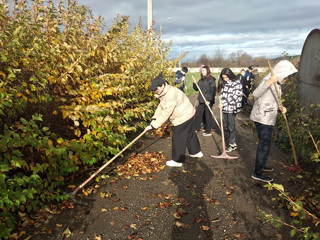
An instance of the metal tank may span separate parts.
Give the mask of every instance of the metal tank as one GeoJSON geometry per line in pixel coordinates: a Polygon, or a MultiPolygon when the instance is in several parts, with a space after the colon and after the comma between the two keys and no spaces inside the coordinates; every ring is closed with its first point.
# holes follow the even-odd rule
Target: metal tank
{"type": "Polygon", "coordinates": [[[310,32],[305,41],[302,51],[300,59],[299,72],[299,98],[301,107],[307,107],[311,104],[320,104],[320,29],[315,29],[310,32]]]}

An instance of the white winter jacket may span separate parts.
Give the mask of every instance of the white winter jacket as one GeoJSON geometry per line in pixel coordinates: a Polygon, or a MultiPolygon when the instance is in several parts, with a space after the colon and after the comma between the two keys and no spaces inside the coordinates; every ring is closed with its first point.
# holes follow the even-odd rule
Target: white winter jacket
{"type": "MultiPolygon", "coordinates": [[[[256,122],[266,125],[270,125],[274,126],[275,125],[278,112],[280,106],[277,94],[273,83],[269,88],[267,82],[271,76],[271,72],[265,77],[263,78],[259,86],[254,90],[253,95],[255,102],[252,111],[250,115],[250,119],[256,122]]],[[[286,60],[283,60],[278,63],[274,67],[273,71],[277,79],[278,84],[277,85],[279,93],[281,97],[281,81],[288,76],[292,74],[297,72],[297,70],[292,63],[286,60]]]]}
{"type": "Polygon", "coordinates": [[[151,125],[152,127],[157,128],[161,126],[165,122],[169,119],[174,126],[180,125],[193,117],[195,113],[195,109],[186,95],[182,91],[177,88],[171,86],[166,83],[165,87],[163,91],[160,95],[155,94],[155,97],[159,98],[160,102],[152,118],[151,125]]]}

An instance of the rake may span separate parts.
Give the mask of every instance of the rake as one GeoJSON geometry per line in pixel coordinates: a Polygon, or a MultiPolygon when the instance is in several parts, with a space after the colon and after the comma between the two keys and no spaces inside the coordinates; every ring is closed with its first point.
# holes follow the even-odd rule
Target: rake
{"type": "MultiPolygon", "coordinates": [[[[285,121],[288,135],[290,140],[290,143],[292,147],[292,149],[295,165],[292,167],[288,167],[290,166],[283,165],[283,169],[284,168],[287,170],[295,172],[303,172],[298,163],[296,153],[294,144],[292,138],[286,114],[281,111],[285,121]]],[[[281,99],[277,85],[276,81],[274,84],[274,85],[278,99],[279,104],[282,109],[283,107],[281,99]]],[[[269,59],[268,60],[269,69],[270,71],[272,76],[274,76],[274,73],[271,66],[269,59]]]]}
{"type": "Polygon", "coordinates": [[[218,156],[214,155],[210,155],[210,157],[214,158],[225,159],[236,159],[239,157],[231,156],[227,155],[225,148],[225,140],[224,136],[223,121],[222,108],[221,104],[221,100],[219,97],[219,102],[221,107],[220,108],[220,115],[221,129],[220,127],[221,131],[222,139],[223,149],[222,154],[218,156]]]}
{"type": "Polygon", "coordinates": [[[147,132],[148,130],[145,129],[142,133],[138,136],[125,147],[111,159],[101,167],[86,180],[71,193],[70,198],[73,199],[75,198],[75,196],[79,190],[83,187],[93,178],[99,173],[107,166],[111,163],[120,155],[135,142],[147,132]]]}

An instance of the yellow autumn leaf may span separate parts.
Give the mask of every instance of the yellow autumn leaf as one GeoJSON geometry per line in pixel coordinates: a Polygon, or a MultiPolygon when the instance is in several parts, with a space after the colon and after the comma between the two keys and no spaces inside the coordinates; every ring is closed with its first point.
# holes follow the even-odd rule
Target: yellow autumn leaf
{"type": "Polygon", "coordinates": [[[70,113],[70,112],[64,110],[62,113],[63,113],[63,119],[64,119],[71,114],[70,113]]]}
{"type": "Polygon", "coordinates": [[[25,217],[26,215],[26,214],[19,211],[18,213],[20,217],[25,217]]]}
{"type": "Polygon", "coordinates": [[[98,236],[95,236],[94,240],[102,240],[102,238],[99,234],[98,236]]]}
{"type": "Polygon", "coordinates": [[[181,222],[177,221],[174,223],[175,226],[180,227],[187,227],[187,225],[181,222]]]}
{"type": "Polygon", "coordinates": [[[205,225],[203,225],[201,226],[202,230],[207,231],[211,230],[209,229],[211,228],[205,225]]]}
{"type": "Polygon", "coordinates": [[[174,213],[173,215],[175,219],[181,219],[181,217],[178,213],[174,213]]]}
{"type": "Polygon", "coordinates": [[[48,77],[49,83],[52,84],[56,82],[54,77],[53,76],[49,76],[51,77],[48,77]]]}
{"type": "Polygon", "coordinates": [[[72,234],[72,233],[69,229],[68,227],[62,234],[63,235],[67,238],[69,238],[72,234]]]}
{"type": "Polygon", "coordinates": [[[137,230],[136,224],[130,224],[130,227],[133,229],[137,230]]]}
{"type": "Polygon", "coordinates": [[[54,115],[58,115],[58,113],[55,109],[53,112],[54,115]]]}
{"type": "Polygon", "coordinates": [[[299,213],[297,212],[290,212],[290,216],[295,217],[299,215],[299,213]]]}
{"type": "Polygon", "coordinates": [[[6,76],[4,72],[0,71],[0,75],[3,76],[4,79],[5,77],[6,76]]]}
{"type": "Polygon", "coordinates": [[[282,191],[284,191],[284,189],[283,185],[274,183],[272,184],[271,185],[271,186],[282,191]]]}
{"type": "Polygon", "coordinates": [[[62,138],[58,138],[60,139],[57,139],[57,143],[59,144],[63,143],[64,140],[62,138]]]}
{"type": "Polygon", "coordinates": [[[83,107],[81,105],[77,105],[74,109],[74,111],[78,111],[83,107]]]}
{"type": "Polygon", "coordinates": [[[19,236],[18,237],[18,233],[13,233],[15,234],[11,234],[9,238],[13,240],[18,240],[19,236]]]}

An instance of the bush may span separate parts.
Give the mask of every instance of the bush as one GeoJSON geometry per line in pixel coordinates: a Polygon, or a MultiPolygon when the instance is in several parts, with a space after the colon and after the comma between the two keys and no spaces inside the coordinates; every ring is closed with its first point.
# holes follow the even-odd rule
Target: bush
{"type": "MultiPolygon", "coordinates": [[[[291,78],[283,87],[283,104],[287,109],[287,117],[290,130],[297,156],[298,163],[304,171],[299,173],[296,177],[293,177],[295,191],[285,193],[283,185],[274,184],[267,186],[271,189],[277,189],[280,193],[278,198],[272,200],[278,201],[280,207],[285,207],[289,212],[291,219],[291,223],[286,223],[280,218],[275,218],[269,214],[265,214],[267,220],[272,222],[279,226],[285,225],[291,227],[291,237],[297,237],[301,239],[320,239],[320,233],[319,228],[320,220],[319,209],[320,203],[320,197],[319,192],[320,184],[319,153],[319,142],[314,139],[320,139],[319,116],[320,111],[319,106],[311,105],[307,108],[299,109],[298,78],[291,78]]],[[[278,133],[277,140],[281,148],[288,151],[292,154],[292,148],[289,139],[285,121],[282,115],[279,114],[277,121],[278,133]]]]}
{"type": "Polygon", "coordinates": [[[33,0],[33,6],[28,6],[26,2],[15,0],[12,13],[10,13],[8,1],[1,0],[0,5],[0,113],[1,117],[0,124],[0,206],[4,211],[0,212],[0,237],[7,238],[15,227],[15,213],[20,212],[29,212],[43,206],[50,201],[59,201],[66,198],[59,189],[65,185],[66,177],[99,162],[107,161],[121,149],[139,129],[146,126],[146,122],[153,113],[156,103],[152,95],[148,90],[150,80],[162,72],[165,76],[169,76],[168,69],[174,66],[175,62],[166,60],[170,46],[163,43],[157,33],[149,34],[140,24],[130,31],[128,17],[118,16],[108,31],[103,34],[103,19],[93,17],[89,8],[85,6],[78,6],[76,1],[68,1],[68,7],[60,2],[56,8],[50,0],[46,5],[43,0],[33,0]]]}

